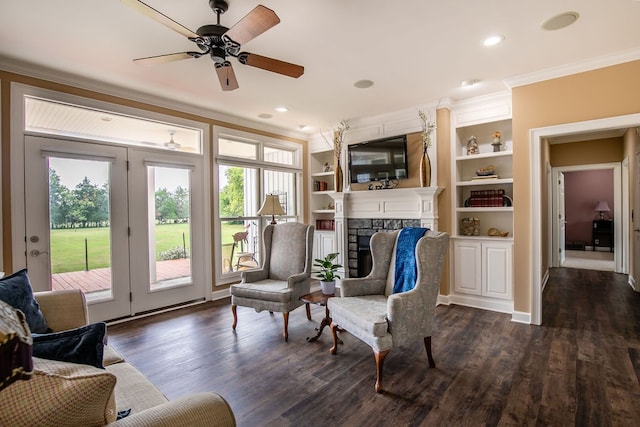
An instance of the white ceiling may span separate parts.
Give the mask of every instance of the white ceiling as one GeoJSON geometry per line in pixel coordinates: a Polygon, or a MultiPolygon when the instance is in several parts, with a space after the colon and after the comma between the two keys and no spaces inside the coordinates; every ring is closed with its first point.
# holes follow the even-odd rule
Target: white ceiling
{"type": "MultiPolygon", "coordinates": [[[[604,58],[633,58],[640,49],[640,0],[407,0],[394,2],[374,0],[263,0],[259,3],[275,10],[282,22],[244,45],[243,50],[305,66],[305,75],[295,79],[240,64],[231,58],[240,87],[237,91],[221,91],[211,60],[206,57],[147,67],[131,62],[136,58],[198,49],[189,40],[116,0],[0,0],[0,67],[18,60],[85,77],[268,125],[295,130],[301,125],[309,125],[308,133],[333,126],[341,120],[372,116],[437,102],[441,99],[459,100],[506,89],[505,80],[569,65],[604,62],[604,58]],[[543,31],[540,24],[558,13],[576,11],[581,15],[575,24],[559,31],[543,31]],[[482,46],[482,39],[493,33],[504,34],[505,42],[490,48],[482,46]],[[367,89],[354,88],[354,83],[362,79],[373,80],[374,86],[367,89]],[[480,83],[472,88],[459,88],[459,82],[466,79],[477,79],[480,83]],[[273,109],[281,104],[291,110],[280,114],[273,109]],[[271,119],[259,119],[258,114],[273,114],[271,119]]],[[[201,25],[215,23],[215,17],[206,0],[145,0],[149,5],[194,31],[201,25]]],[[[257,5],[258,1],[229,0],[229,11],[221,17],[221,24],[230,27],[257,5]]]]}

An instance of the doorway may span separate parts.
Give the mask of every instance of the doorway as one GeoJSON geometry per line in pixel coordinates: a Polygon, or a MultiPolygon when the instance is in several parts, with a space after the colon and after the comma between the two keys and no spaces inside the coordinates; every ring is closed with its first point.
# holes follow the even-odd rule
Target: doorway
{"type": "Polygon", "coordinates": [[[25,204],[26,262],[33,283],[47,283],[50,290],[81,289],[86,295],[91,321],[116,319],[172,305],[205,298],[204,237],[198,230],[204,222],[202,157],[159,152],[143,149],[46,137],[26,136],[24,164],[29,176],[25,181],[25,204]]]}
{"type": "Polygon", "coordinates": [[[623,259],[621,225],[622,194],[621,165],[616,163],[607,163],[556,167],[552,168],[552,178],[550,182],[551,204],[551,226],[552,234],[550,267],[559,267],[583,268],[596,270],[601,268],[605,271],[623,272],[623,259]],[[607,212],[598,213],[595,209],[601,200],[607,206],[607,212]],[[608,226],[598,228],[603,223],[608,226]],[[611,210],[607,205],[611,203],[611,210]],[[599,220],[601,215],[603,220],[599,220]]]}
{"type": "MultiPolygon", "coordinates": [[[[567,124],[544,127],[530,130],[530,203],[532,207],[543,206],[543,192],[542,183],[546,181],[542,175],[546,166],[543,162],[545,146],[547,138],[556,136],[636,127],[640,125],[640,113],[567,124]]],[[[548,276],[547,272],[543,271],[542,247],[543,239],[543,215],[547,216],[548,231],[553,223],[550,212],[544,212],[540,209],[531,209],[531,247],[532,251],[531,270],[531,300],[529,323],[539,325],[542,320],[542,291],[544,282],[548,276]]],[[[624,213],[625,205],[629,200],[629,189],[627,185],[620,192],[623,196],[623,213],[621,223],[621,236],[628,236],[628,227],[629,219],[624,213]]],[[[547,236],[547,242],[553,242],[553,237],[550,232],[547,236]]],[[[627,183],[628,179],[623,176],[622,183],[627,183]]],[[[629,260],[625,260],[627,266],[629,260]]]]}

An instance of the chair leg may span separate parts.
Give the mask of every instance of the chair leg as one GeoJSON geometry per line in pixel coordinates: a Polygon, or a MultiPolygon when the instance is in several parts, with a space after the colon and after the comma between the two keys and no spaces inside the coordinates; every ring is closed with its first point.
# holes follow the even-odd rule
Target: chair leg
{"type": "Polygon", "coordinates": [[[375,391],[380,394],[383,390],[382,378],[383,372],[383,368],[384,360],[387,355],[390,351],[390,350],[379,352],[374,349],[374,353],[376,364],[376,373],[377,379],[376,377],[375,391]]]}
{"type": "Polygon", "coordinates": [[[432,356],[431,343],[431,338],[430,336],[428,337],[424,337],[424,342],[428,358],[430,368],[436,368],[434,360],[432,356]]]}
{"type": "Polygon", "coordinates": [[[337,333],[339,329],[340,329],[338,325],[332,322],[330,326],[331,331],[333,339],[333,347],[331,347],[330,352],[330,353],[334,355],[337,354],[338,343],[341,341],[337,338],[337,333]]]}
{"type": "Polygon", "coordinates": [[[310,304],[308,303],[306,303],[306,311],[307,319],[309,320],[313,320],[311,319],[310,304]]]}
{"type": "Polygon", "coordinates": [[[288,341],[288,326],[289,314],[288,312],[284,312],[283,314],[284,326],[284,337],[285,341],[288,341]]]}
{"type": "Polygon", "coordinates": [[[232,327],[234,331],[236,329],[237,321],[237,306],[235,305],[231,305],[231,308],[233,316],[233,322],[232,327]]]}

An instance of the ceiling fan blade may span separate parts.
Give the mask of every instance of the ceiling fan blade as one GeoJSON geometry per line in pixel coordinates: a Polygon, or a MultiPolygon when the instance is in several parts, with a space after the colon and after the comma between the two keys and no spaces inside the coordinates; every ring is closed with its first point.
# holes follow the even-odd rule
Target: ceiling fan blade
{"type": "Polygon", "coordinates": [[[188,38],[197,38],[200,36],[162,13],[141,1],[137,0],[121,0],[122,2],[143,14],[188,38]]]}
{"type": "Polygon", "coordinates": [[[242,52],[238,56],[239,61],[244,64],[291,77],[297,78],[304,74],[304,67],[294,64],[263,56],[246,52],[242,52]]]}
{"type": "Polygon", "coordinates": [[[135,62],[144,65],[153,65],[166,63],[181,60],[193,58],[198,58],[203,55],[199,52],[182,52],[178,53],[175,53],[155,56],[139,58],[132,60],[135,62]]]}
{"type": "Polygon", "coordinates": [[[258,36],[267,30],[278,24],[281,21],[274,11],[262,5],[258,5],[224,34],[226,36],[240,45],[244,44],[258,36]]]}
{"type": "Polygon", "coordinates": [[[227,61],[223,64],[216,64],[216,71],[223,91],[231,91],[239,88],[239,86],[233,69],[230,63],[227,61]]]}

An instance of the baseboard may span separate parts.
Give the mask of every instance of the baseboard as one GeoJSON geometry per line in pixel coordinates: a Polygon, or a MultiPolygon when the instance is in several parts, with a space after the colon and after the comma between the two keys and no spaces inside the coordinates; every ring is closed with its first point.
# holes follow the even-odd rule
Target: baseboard
{"type": "Polygon", "coordinates": [[[455,304],[492,311],[510,314],[513,314],[513,301],[503,301],[470,295],[450,294],[448,298],[450,304],[455,304]]]}
{"type": "Polygon", "coordinates": [[[512,322],[519,323],[527,324],[531,324],[531,313],[525,312],[513,311],[512,316],[512,322]]]}
{"type": "Polygon", "coordinates": [[[437,302],[436,305],[450,305],[449,296],[450,295],[445,295],[439,294],[437,298],[437,302]]]}
{"type": "Polygon", "coordinates": [[[639,292],[640,292],[640,290],[639,290],[636,282],[630,273],[628,276],[628,283],[634,291],[639,292]]]}
{"type": "Polygon", "coordinates": [[[230,296],[229,289],[228,287],[221,290],[212,291],[211,294],[211,300],[213,301],[220,300],[226,298],[230,296]]]}
{"type": "Polygon", "coordinates": [[[541,296],[547,284],[549,279],[549,270],[548,268],[545,272],[544,276],[542,277],[541,286],[541,296]]]}

